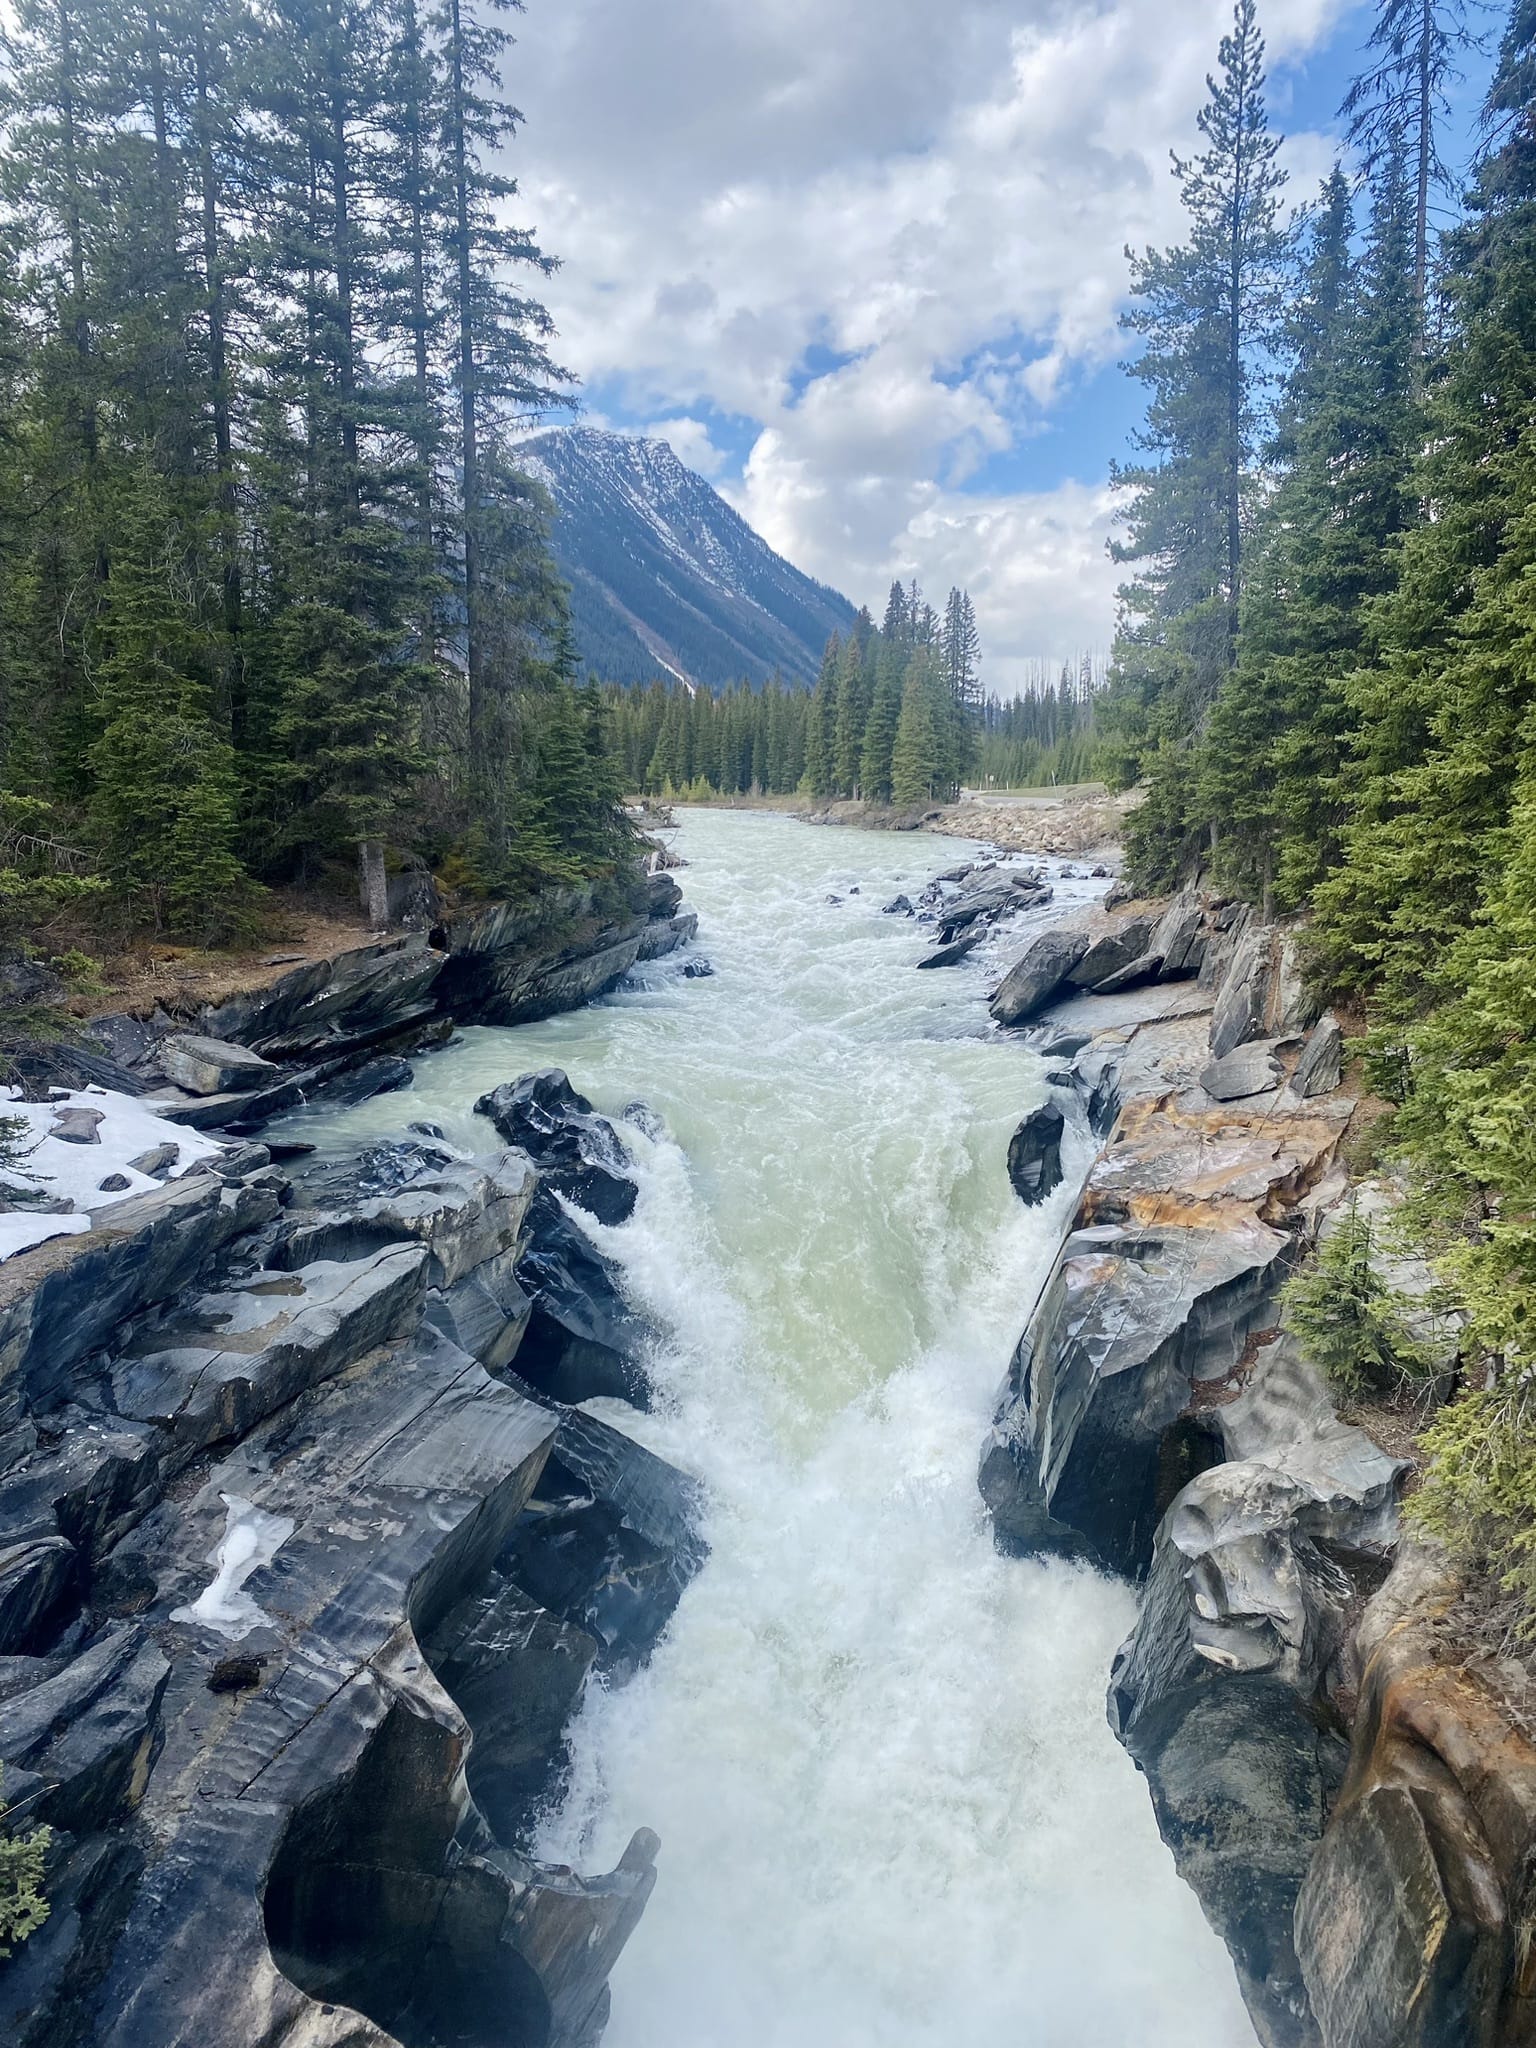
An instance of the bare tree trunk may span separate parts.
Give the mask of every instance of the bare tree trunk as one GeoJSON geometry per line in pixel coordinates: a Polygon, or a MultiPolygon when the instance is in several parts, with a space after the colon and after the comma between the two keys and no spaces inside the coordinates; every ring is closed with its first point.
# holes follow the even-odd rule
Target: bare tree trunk
{"type": "Polygon", "coordinates": [[[361,900],[369,926],[375,930],[387,928],[389,921],[388,884],[383,841],[376,839],[364,839],[359,842],[359,870],[361,900]]]}

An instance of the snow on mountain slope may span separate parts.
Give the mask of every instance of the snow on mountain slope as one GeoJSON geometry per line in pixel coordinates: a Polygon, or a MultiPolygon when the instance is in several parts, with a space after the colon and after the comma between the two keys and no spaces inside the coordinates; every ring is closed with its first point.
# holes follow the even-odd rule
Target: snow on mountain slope
{"type": "Polygon", "coordinates": [[[581,427],[551,429],[530,438],[519,450],[523,467],[545,484],[558,507],[551,538],[560,569],[571,585],[573,622],[583,664],[607,680],[641,683],[668,672],[715,689],[742,679],[760,683],[777,671],[788,680],[813,681],[827,636],[850,626],[855,610],[845,598],[801,573],[769,547],[703,478],[683,467],[668,444],[581,427]]]}

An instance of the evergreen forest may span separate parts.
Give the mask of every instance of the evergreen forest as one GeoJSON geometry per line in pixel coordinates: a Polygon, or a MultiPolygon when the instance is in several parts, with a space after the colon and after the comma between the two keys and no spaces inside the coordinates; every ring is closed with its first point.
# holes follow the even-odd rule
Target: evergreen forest
{"type": "Polygon", "coordinates": [[[1098,708],[1099,756],[1117,786],[1146,785],[1128,846],[1135,881],[1158,891],[1198,873],[1269,912],[1301,914],[1316,985],[1364,1028],[1367,1078],[1391,1109],[1386,1150],[1412,1171],[1416,1211],[1484,1367],[1429,1434],[1436,1460],[1421,1512],[1458,1540],[1486,1538],[1525,1597],[1536,1601],[1536,1452],[1530,1410],[1536,1284],[1536,0],[1517,0],[1505,23],[1454,0],[1379,0],[1364,70],[1342,106],[1349,152],[1295,216],[1289,216],[1253,0],[1239,0],[1200,114],[1199,153],[1174,163],[1187,228],[1181,245],[1135,257],[1129,372],[1146,387],[1146,424],[1134,459],[1118,472],[1126,506],[1116,551],[1127,570],[1109,688],[1098,708]],[[1496,58],[1466,180],[1448,168],[1450,95],[1485,30],[1496,58]]]}
{"type": "Polygon", "coordinates": [[[657,682],[644,691],[610,691],[610,713],[627,788],[649,794],[703,800],[713,795],[790,794],[908,808],[952,801],[986,749],[990,713],[980,685],[980,641],[970,596],[953,588],[941,615],[926,602],[918,586],[893,583],[880,627],[862,610],[848,636],[832,635],[813,691],[773,681],[759,691],[744,683],[718,695],[676,683],[657,682]]]}
{"type": "Polygon", "coordinates": [[[380,911],[391,867],[428,866],[468,890],[501,893],[612,871],[628,854],[617,774],[597,693],[575,685],[564,589],[547,550],[548,506],[515,466],[514,437],[570,396],[538,289],[554,262],[514,220],[517,189],[501,168],[520,120],[501,83],[509,41],[499,0],[23,0],[7,14],[0,252],[0,875],[9,937],[80,932],[101,951],[146,932],[207,946],[259,932],[270,890],[320,891],[380,911]]]}
{"type": "Polygon", "coordinates": [[[626,788],[652,796],[696,801],[750,794],[860,800],[907,809],[952,800],[963,783],[1002,789],[1082,782],[1097,772],[1096,710],[1104,672],[1089,656],[1064,666],[1055,682],[1040,671],[1021,694],[1005,702],[985,695],[979,685],[979,640],[970,595],[956,589],[937,618],[916,586],[893,585],[881,627],[862,612],[851,634],[830,639],[814,691],[775,681],[758,690],[746,682],[719,694],[659,679],[643,690],[609,689],[606,693],[626,788]]]}

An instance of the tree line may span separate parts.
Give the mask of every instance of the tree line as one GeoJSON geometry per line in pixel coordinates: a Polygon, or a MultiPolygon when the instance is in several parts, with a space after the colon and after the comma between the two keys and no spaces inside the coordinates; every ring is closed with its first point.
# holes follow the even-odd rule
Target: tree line
{"type": "Polygon", "coordinates": [[[1117,553],[1130,567],[1100,734],[1116,781],[1148,786],[1130,841],[1135,876],[1159,888],[1200,870],[1269,910],[1305,912],[1314,975],[1325,992],[1364,1011],[1371,1078],[1395,1105],[1392,1140],[1417,1170],[1418,1214],[1439,1247],[1485,1361],[1486,1388],[1457,1403],[1432,1435],[1431,1512],[1490,1545],[1527,1599],[1536,1601],[1536,1571],[1509,1515],[1536,1512],[1536,1454],[1525,1408],[1536,1315],[1536,503],[1536,0],[1518,0],[1502,29],[1471,172],[1459,194],[1445,161],[1447,98],[1478,24],[1458,0],[1380,0],[1365,70],[1342,107],[1352,150],[1293,224],[1282,219],[1283,175],[1265,113],[1263,51],[1252,0],[1239,0],[1200,119],[1201,149],[1174,166],[1186,209],[1186,240],[1135,259],[1131,370],[1149,394],[1138,460],[1119,471],[1128,506],[1117,553]]]}
{"type": "Polygon", "coordinates": [[[657,795],[799,794],[907,806],[952,801],[973,763],[982,722],[979,636],[971,598],[953,588],[941,615],[928,604],[916,584],[893,583],[880,627],[865,608],[848,634],[830,638],[813,691],[771,682],[759,691],[746,684],[718,695],[679,683],[656,683],[646,690],[608,694],[618,750],[630,789],[657,795]]]}
{"type": "Polygon", "coordinates": [[[597,695],[575,689],[565,598],[546,544],[547,505],[516,469],[516,433],[569,395],[537,287],[554,265],[529,231],[511,223],[517,188],[500,167],[520,121],[500,82],[510,46],[497,0],[20,0],[8,16],[0,216],[0,818],[5,904],[29,913],[91,895],[114,928],[218,941],[250,923],[262,883],[363,888],[377,913],[390,862],[418,859],[487,891],[602,870],[623,853],[617,776],[597,695]]]}

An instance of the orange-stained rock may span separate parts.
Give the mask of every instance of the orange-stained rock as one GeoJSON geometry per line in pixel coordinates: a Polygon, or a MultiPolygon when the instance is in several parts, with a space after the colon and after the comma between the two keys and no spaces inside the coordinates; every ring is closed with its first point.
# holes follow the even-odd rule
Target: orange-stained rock
{"type": "Polygon", "coordinates": [[[1536,2041],[1536,1964],[1532,1957],[1533,1910],[1536,1906],[1536,1743],[1522,1728],[1493,1663],[1471,1659],[1438,1624],[1454,1602],[1457,1586],[1434,1551],[1410,1545],[1362,1622],[1361,1637],[1370,1650],[1345,1786],[1297,1901],[1296,1947],[1326,2048],[1532,2048],[1536,2041]]]}

